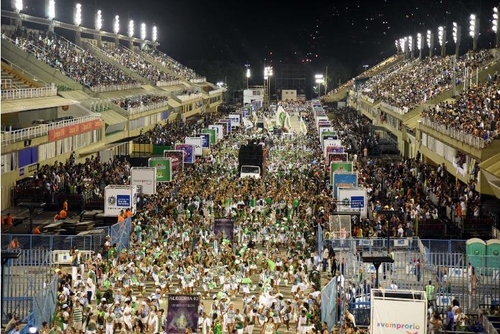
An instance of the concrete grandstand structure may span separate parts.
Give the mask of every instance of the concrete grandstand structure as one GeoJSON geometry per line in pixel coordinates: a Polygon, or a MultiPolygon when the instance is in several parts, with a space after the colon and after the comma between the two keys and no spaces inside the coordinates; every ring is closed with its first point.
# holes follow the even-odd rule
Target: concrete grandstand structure
{"type": "MultiPolygon", "coordinates": [[[[413,58],[409,53],[398,53],[356,77],[334,91],[327,93],[324,97],[325,103],[334,103],[345,100],[353,107],[372,121],[373,127],[387,133],[396,138],[397,144],[402,156],[410,158],[420,157],[431,164],[444,166],[458,180],[468,184],[474,181],[476,190],[483,194],[500,197],[500,171],[498,166],[500,147],[496,115],[496,102],[490,109],[484,101],[476,103],[466,100],[465,96],[477,96],[490,102],[497,99],[498,72],[500,68],[498,49],[469,52],[461,57],[449,56],[436,56],[422,60],[413,58]],[[397,82],[395,77],[404,78],[407,73],[418,73],[433,66],[441,66],[436,72],[436,78],[444,72],[449,76],[437,84],[431,83],[431,77],[421,77],[428,80],[427,86],[419,91],[424,94],[410,104],[407,97],[417,91],[413,86],[408,91],[404,91],[405,85],[397,82]],[[446,117],[434,116],[446,114],[446,117]]],[[[410,84],[418,81],[407,80],[410,84]]]]}
{"type": "Polygon", "coordinates": [[[159,43],[128,36],[96,30],[38,17],[2,10],[2,39],[1,43],[2,59],[2,136],[2,211],[14,205],[14,190],[24,179],[33,177],[39,166],[64,161],[72,154],[80,158],[106,150],[123,155],[135,153],[132,139],[157,125],[178,119],[184,120],[194,117],[203,117],[204,113],[214,112],[223,101],[224,88],[219,88],[177,61],[156,49],[159,43]],[[70,41],[57,34],[63,31],[75,31],[75,39],[70,41]]]}

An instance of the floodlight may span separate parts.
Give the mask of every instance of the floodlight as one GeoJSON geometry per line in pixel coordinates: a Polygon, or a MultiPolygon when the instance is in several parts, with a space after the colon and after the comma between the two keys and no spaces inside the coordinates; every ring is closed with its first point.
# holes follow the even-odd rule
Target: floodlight
{"type": "Polygon", "coordinates": [[[422,49],[422,37],[421,33],[417,33],[417,49],[420,50],[422,49]]]}
{"type": "Polygon", "coordinates": [[[251,73],[249,68],[247,68],[246,73],[246,77],[249,78],[251,77],[251,73]]]}
{"type": "Polygon", "coordinates": [[[102,26],[102,14],[101,10],[98,10],[96,14],[95,27],[96,30],[99,31],[101,30],[102,26]]]}
{"type": "Polygon", "coordinates": [[[412,36],[408,36],[408,49],[410,52],[413,51],[413,40],[412,36]]]}
{"type": "Polygon", "coordinates": [[[133,37],[134,33],[134,21],[132,20],[129,21],[128,30],[128,35],[129,37],[133,37]]]}
{"type": "Polygon", "coordinates": [[[19,12],[23,10],[23,1],[21,0],[15,0],[14,5],[15,11],[19,13],[19,12]]]}
{"type": "Polygon", "coordinates": [[[141,23],[140,32],[140,36],[142,40],[145,40],[146,38],[146,25],[145,23],[141,23]]]}
{"type": "Polygon", "coordinates": [[[113,29],[114,33],[117,34],[119,33],[120,23],[119,19],[119,15],[116,15],[114,20],[113,29]]]}
{"type": "Polygon", "coordinates": [[[499,18],[498,11],[498,7],[494,7],[493,10],[492,31],[493,30],[496,34],[498,30],[498,16],[499,18]]]}
{"type": "Polygon", "coordinates": [[[438,29],[438,42],[441,47],[443,45],[444,37],[444,28],[441,26],[439,26],[438,29]]]}
{"type": "Polygon", "coordinates": [[[470,18],[469,35],[474,38],[476,37],[476,15],[471,13],[470,18]]]}
{"type": "Polygon", "coordinates": [[[154,26],[152,28],[152,41],[155,42],[157,41],[157,28],[158,27],[154,26]]]}
{"type": "Polygon", "coordinates": [[[432,37],[432,33],[429,29],[427,32],[427,44],[429,48],[431,48],[431,44],[432,40],[431,42],[432,37]]]}
{"type": "Polygon", "coordinates": [[[76,26],[80,26],[82,22],[82,5],[79,3],[77,3],[75,8],[74,19],[74,23],[76,26]]]}
{"type": "Polygon", "coordinates": [[[47,16],[49,20],[53,20],[55,17],[55,0],[50,0],[48,1],[47,12],[47,16]]]}
{"type": "Polygon", "coordinates": [[[324,78],[322,74],[316,74],[315,77],[315,82],[319,84],[322,84],[323,82],[323,78],[324,78]]]}
{"type": "Polygon", "coordinates": [[[455,22],[453,22],[453,39],[455,44],[457,43],[458,39],[458,24],[455,22]]]}

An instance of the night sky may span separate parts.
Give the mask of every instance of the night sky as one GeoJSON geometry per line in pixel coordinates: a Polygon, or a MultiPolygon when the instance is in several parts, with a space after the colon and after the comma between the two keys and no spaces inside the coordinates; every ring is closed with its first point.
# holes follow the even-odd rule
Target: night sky
{"type": "MultiPolygon", "coordinates": [[[[220,1],[182,0],[162,1],[144,0],[140,1],[122,0],[82,0],[83,12],[83,26],[92,27],[94,14],[97,9],[103,10],[104,30],[112,31],[112,20],[115,15],[120,15],[121,33],[126,34],[128,19],[134,19],[136,28],[135,36],[139,36],[139,26],[142,21],[148,25],[148,39],[154,22],[158,27],[159,49],[181,62],[197,60],[226,60],[239,64],[285,63],[306,62],[319,67],[329,59],[337,59],[353,69],[358,68],[363,64],[373,65],[395,53],[394,39],[430,30],[437,32],[438,25],[446,25],[448,29],[448,46],[452,51],[451,23],[456,21],[462,24],[463,48],[467,49],[472,42],[468,34],[468,19],[471,12],[480,15],[479,47],[490,47],[495,38],[491,30],[492,10],[500,1],[484,0],[443,0],[439,1],[413,0],[372,0],[326,1],[319,0],[301,1],[220,1]]],[[[56,20],[72,22],[72,12],[76,1],[56,0],[56,20]]],[[[27,14],[44,16],[44,0],[24,0],[27,14]]],[[[2,1],[2,9],[10,9],[10,2],[2,1]]]]}

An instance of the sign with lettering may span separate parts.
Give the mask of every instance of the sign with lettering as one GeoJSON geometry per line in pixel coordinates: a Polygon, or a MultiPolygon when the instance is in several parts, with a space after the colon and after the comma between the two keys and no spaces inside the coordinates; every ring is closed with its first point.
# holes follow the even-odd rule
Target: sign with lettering
{"type": "Polygon", "coordinates": [[[102,128],[102,121],[99,119],[96,120],[88,121],[89,122],[80,123],[59,128],[50,130],[48,132],[48,141],[55,141],[80,134],[102,128]]]}

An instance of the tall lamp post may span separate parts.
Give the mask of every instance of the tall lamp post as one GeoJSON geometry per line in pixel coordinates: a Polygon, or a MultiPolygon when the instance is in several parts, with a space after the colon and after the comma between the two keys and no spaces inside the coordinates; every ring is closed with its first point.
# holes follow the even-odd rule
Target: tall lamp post
{"type": "Polygon", "coordinates": [[[473,51],[477,50],[477,46],[479,30],[479,19],[475,14],[471,14],[470,17],[469,34],[473,41],[473,48],[472,46],[473,51]]]}
{"type": "Polygon", "coordinates": [[[53,21],[55,17],[55,0],[46,0],[46,4],[47,16],[48,20],[52,21],[49,26],[49,31],[54,32],[54,25],[53,21]]]}
{"type": "Polygon", "coordinates": [[[498,7],[494,7],[493,10],[492,29],[495,34],[495,48],[498,48],[500,44],[500,37],[498,33],[498,26],[499,18],[498,7]]]}
{"type": "Polygon", "coordinates": [[[423,44],[422,35],[421,33],[417,33],[417,42],[416,46],[418,50],[419,54],[418,56],[420,61],[422,58],[422,54],[423,44]]]}
{"type": "Polygon", "coordinates": [[[315,81],[318,85],[318,98],[321,98],[321,86],[323,83],[324,78],[323,74],[316,74],[315,77],[315,81]]]}
{"type": "Polygon", "coordinates": [[[431,57],[433,56],[434,40],[434,36],[430,29],[429,31],[428,29],[427,34],[427,43],[429,50],[429,57],[431,57]]]}
{"type": "Polygon", "coordinates": [[[412,36],[408,36],[408,47],[410,54],[410,59],[413,59],[414,57],[414,40],[412,36]]]}
{"type": "Polygon", "coordinates": [[[74,25],[78,27],[78,28],[75,32],[75,44],[81,47],[81,33],[80,26],[82,22],[82,6],[79,2],[75,5],[74,14],[74,25]]]}
{"type": "Polygon", "coordinates": [[[264,78],[265,98],[265,102],[268,107],[270,104],[270,77],[273,76],[273,67],[271,66],[266,66],[264,69],[264,78]]]}
{"type": "Polygon", "coordinates": [[[455,45],[455,56],[457,57],[459,56],[459,52],[461,39],[461,26],[456,23],[458,22],[453,22],[453,38],[455,45]]]}
{"type": "Polygon", "coordinates": [[[446,28],[442,26],[439,26],[438,29],[438,42],[441,48],[441,56],[443,56],[443,58],[446,54],[446,28]]]}
{"type": "Polygon", "coordinates": [[[248,90],[249,86],[249,79],[251,76],[250,68],[250,64],[246,63],[248,64],[245,64],[246,70],[246,87],[248,90]]]}

